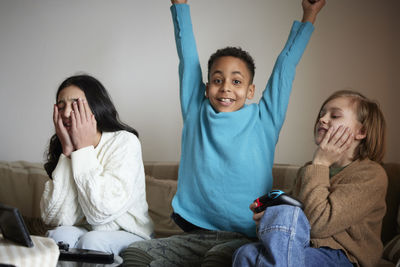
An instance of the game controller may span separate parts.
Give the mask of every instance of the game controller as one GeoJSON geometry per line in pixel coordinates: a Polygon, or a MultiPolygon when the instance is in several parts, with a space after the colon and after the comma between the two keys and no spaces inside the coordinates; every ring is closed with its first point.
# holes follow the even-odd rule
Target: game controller
{"type": "Polygon", "coordinates": [[[59,248],[60,252],[59,261],[72,261],[76,262],[97,263],[110,264],[114,262],[114,254],[106,252],[86,249],[70,248],[68,244],[62,242],[58,242],[57,244],[59,248]]]}
{"type": "Polygon", "coordinates": [[[298,200],[288,195],[284,192],[280,190],[273,190],[261,197],[257,198],[254,202],[256,202],[257,206],[254,210],[257,213],[264,211],[267,207],[278,205],[290,205],[299,207],[303,210],[303,204],[298,200]]]}

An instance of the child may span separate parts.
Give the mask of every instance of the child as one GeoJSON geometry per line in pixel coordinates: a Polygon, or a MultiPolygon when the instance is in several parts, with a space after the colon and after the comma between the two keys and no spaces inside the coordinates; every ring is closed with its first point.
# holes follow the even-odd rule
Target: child
{"type": "MultiPolygon", "coordinates": [[[[229,47],[217,51],[210,58],[208,64],[208,84],[203,84],[201,70],[190,18],[189,7],[186,0],[172,0],[173,5],[171,9],[174,25],[176,42],[180,64],[179,68],[181,109],[183,118],[182,147],[177,192],[172,201],[174,221],[188,234],[165,239],[134,243],[126,253],[130,258],[143,259],[143,266],[150,263],[163,266],[173,265],[208,264],[212,261],[217,266],[231,265],[232,254],[237,247],[250,241],[249,237],[255,237],[255,228],[246,203],[272,188],[272,168],[275,148],[280,130],[284,120],[296,67],[304,51],[313,30],[313,24],[319,11],[325,2],[321,0],[314,4],[304,0],[303,5],[304,12],[303,23],[295,22],[285,47],[278,58],[264,94],[259,104],[245,105],[245,101],[253,97],[255,89],[253,82],[254,70],[254,62],[250,55],[239,48],[229,47]],[[192,248],[186,250],[187,245],[192,248]]],[[[134,259],[132,265],[139,264],[134,259]]]]}
{"type": "Polygon", "coordinates": [[[45,223],[57,227],[47,234],[57,242],[62,241],[72,247],[99,250],[113,253],[117,255],[132,242],[149,239],[153,231],[146,200],[144,171],[140,143],[135,130],[119,121],[117,112],[106,90],[99,81],[88,75],[71,76],[61,84],[57,91],[53,117],[56,133],[51,139],[45,168],[51,179],[46,182],[41,202],[41,215],[45,223]]]}
{"type": "MultiPolygon", "coordinates": [[[[382,221],[386,208],[385,198],[388,181],[385,171],[380,164],[384,156],[385,134],[385,121],[378,105],[357,92],[349,91],[338,91],[332,95],[323,103],[314,128],[315,141],[318,146],[312,162],[307,164],[300,170],[291,194],[303,202],[304,212],[298,207],[283,205],[268,207],[264,213],[255,213],[253,218],[258,226],[258,236],[261,243],[248,244],[238,249],[235,253],[233,266],[354,266],[376,266],[384,249],[380,239],[382,221]]],[[[254,203],[249,207],[253,210],[258,205],[254,203]]]]}

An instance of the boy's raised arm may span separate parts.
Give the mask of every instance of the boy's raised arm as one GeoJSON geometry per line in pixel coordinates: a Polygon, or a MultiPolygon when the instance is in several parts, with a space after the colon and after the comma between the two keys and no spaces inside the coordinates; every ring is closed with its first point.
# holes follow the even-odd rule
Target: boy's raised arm
{"type": "Polygon", "coordinates": [[[314,0],[313,4],[311,0],[302,0],[303,14],[302,24],[298,21],[294,22],[288,39],[283,50],[278,57],[274,66],[273,70],[263,94],[260,104],[261,117],[266,121],[265,126],[268,131],[273,127],[277,138],[284,121],[295,75],[296,67],[300,60],[303,54],[314,29],[313,25],[319,12],[325,4],[325,0],[314,0]]]}
{"type": "Polygon", "coordinates": [[[195,112],[199,109],[201,101],[204,100],[205,86],[202,80],[202,74],[191,20],[189,6],[186,4],[188,0],[171,0],[172,5],[171,11],[174,27],[176,46],[179,59],[179,71],[180,91],[181,113],[185,122],[188,113],[193,110],[195,112]]]}

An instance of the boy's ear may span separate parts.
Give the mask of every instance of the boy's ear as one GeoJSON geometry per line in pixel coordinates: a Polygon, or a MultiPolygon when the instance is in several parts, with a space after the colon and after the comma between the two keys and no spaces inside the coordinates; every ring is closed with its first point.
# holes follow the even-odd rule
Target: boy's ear
{"type": "Polygon", "coordinates": [[[209,98],[209,83],[207,82],[206,84],[205,97],[208,98],[209,98]]]}
{"type": "Polygon", "coordinates": [[[355,136],[356,141],[357,140],[361,140],[365,138],[366,136],[366,132],[364,128],[361,128],[355,136]]]}
{"type": "Polygon", "coordinates": [[[255,90],[255,86],[256,85],[252,84],[250,86],[249,84],[247,95],[247,99],[252,99],[254,96],[255,90]]]}

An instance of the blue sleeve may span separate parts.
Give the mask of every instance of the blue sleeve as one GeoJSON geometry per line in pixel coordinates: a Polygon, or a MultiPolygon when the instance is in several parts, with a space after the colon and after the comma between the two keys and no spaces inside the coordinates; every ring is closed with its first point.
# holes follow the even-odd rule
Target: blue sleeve
{"type": "Polygon", "coordinates": [[[296,21],[293,24],[289,37],[284,48],[278,57],[262,97],[259,104],[260,108],[260,116],[266,128],[273,127],[275,134],[276,141],[285,118],[293,82],[295,75],[296,67],[302,56],[313,31],[315,27],[309,22],[303,23],[296,21]]]}
{"type": "Polygon", "coordinates": [[[180,98],[183,121],[185,122],[189,112],[189,110],[195,112],[199,109],[201,103],[205,96],[205,86],[202,80],[202,74],[197,49],[190,16],[190,7],[186,4],[177,4],[171,6],[172,19],[173,19],[176,44],[179,61],[180,98]]]}

